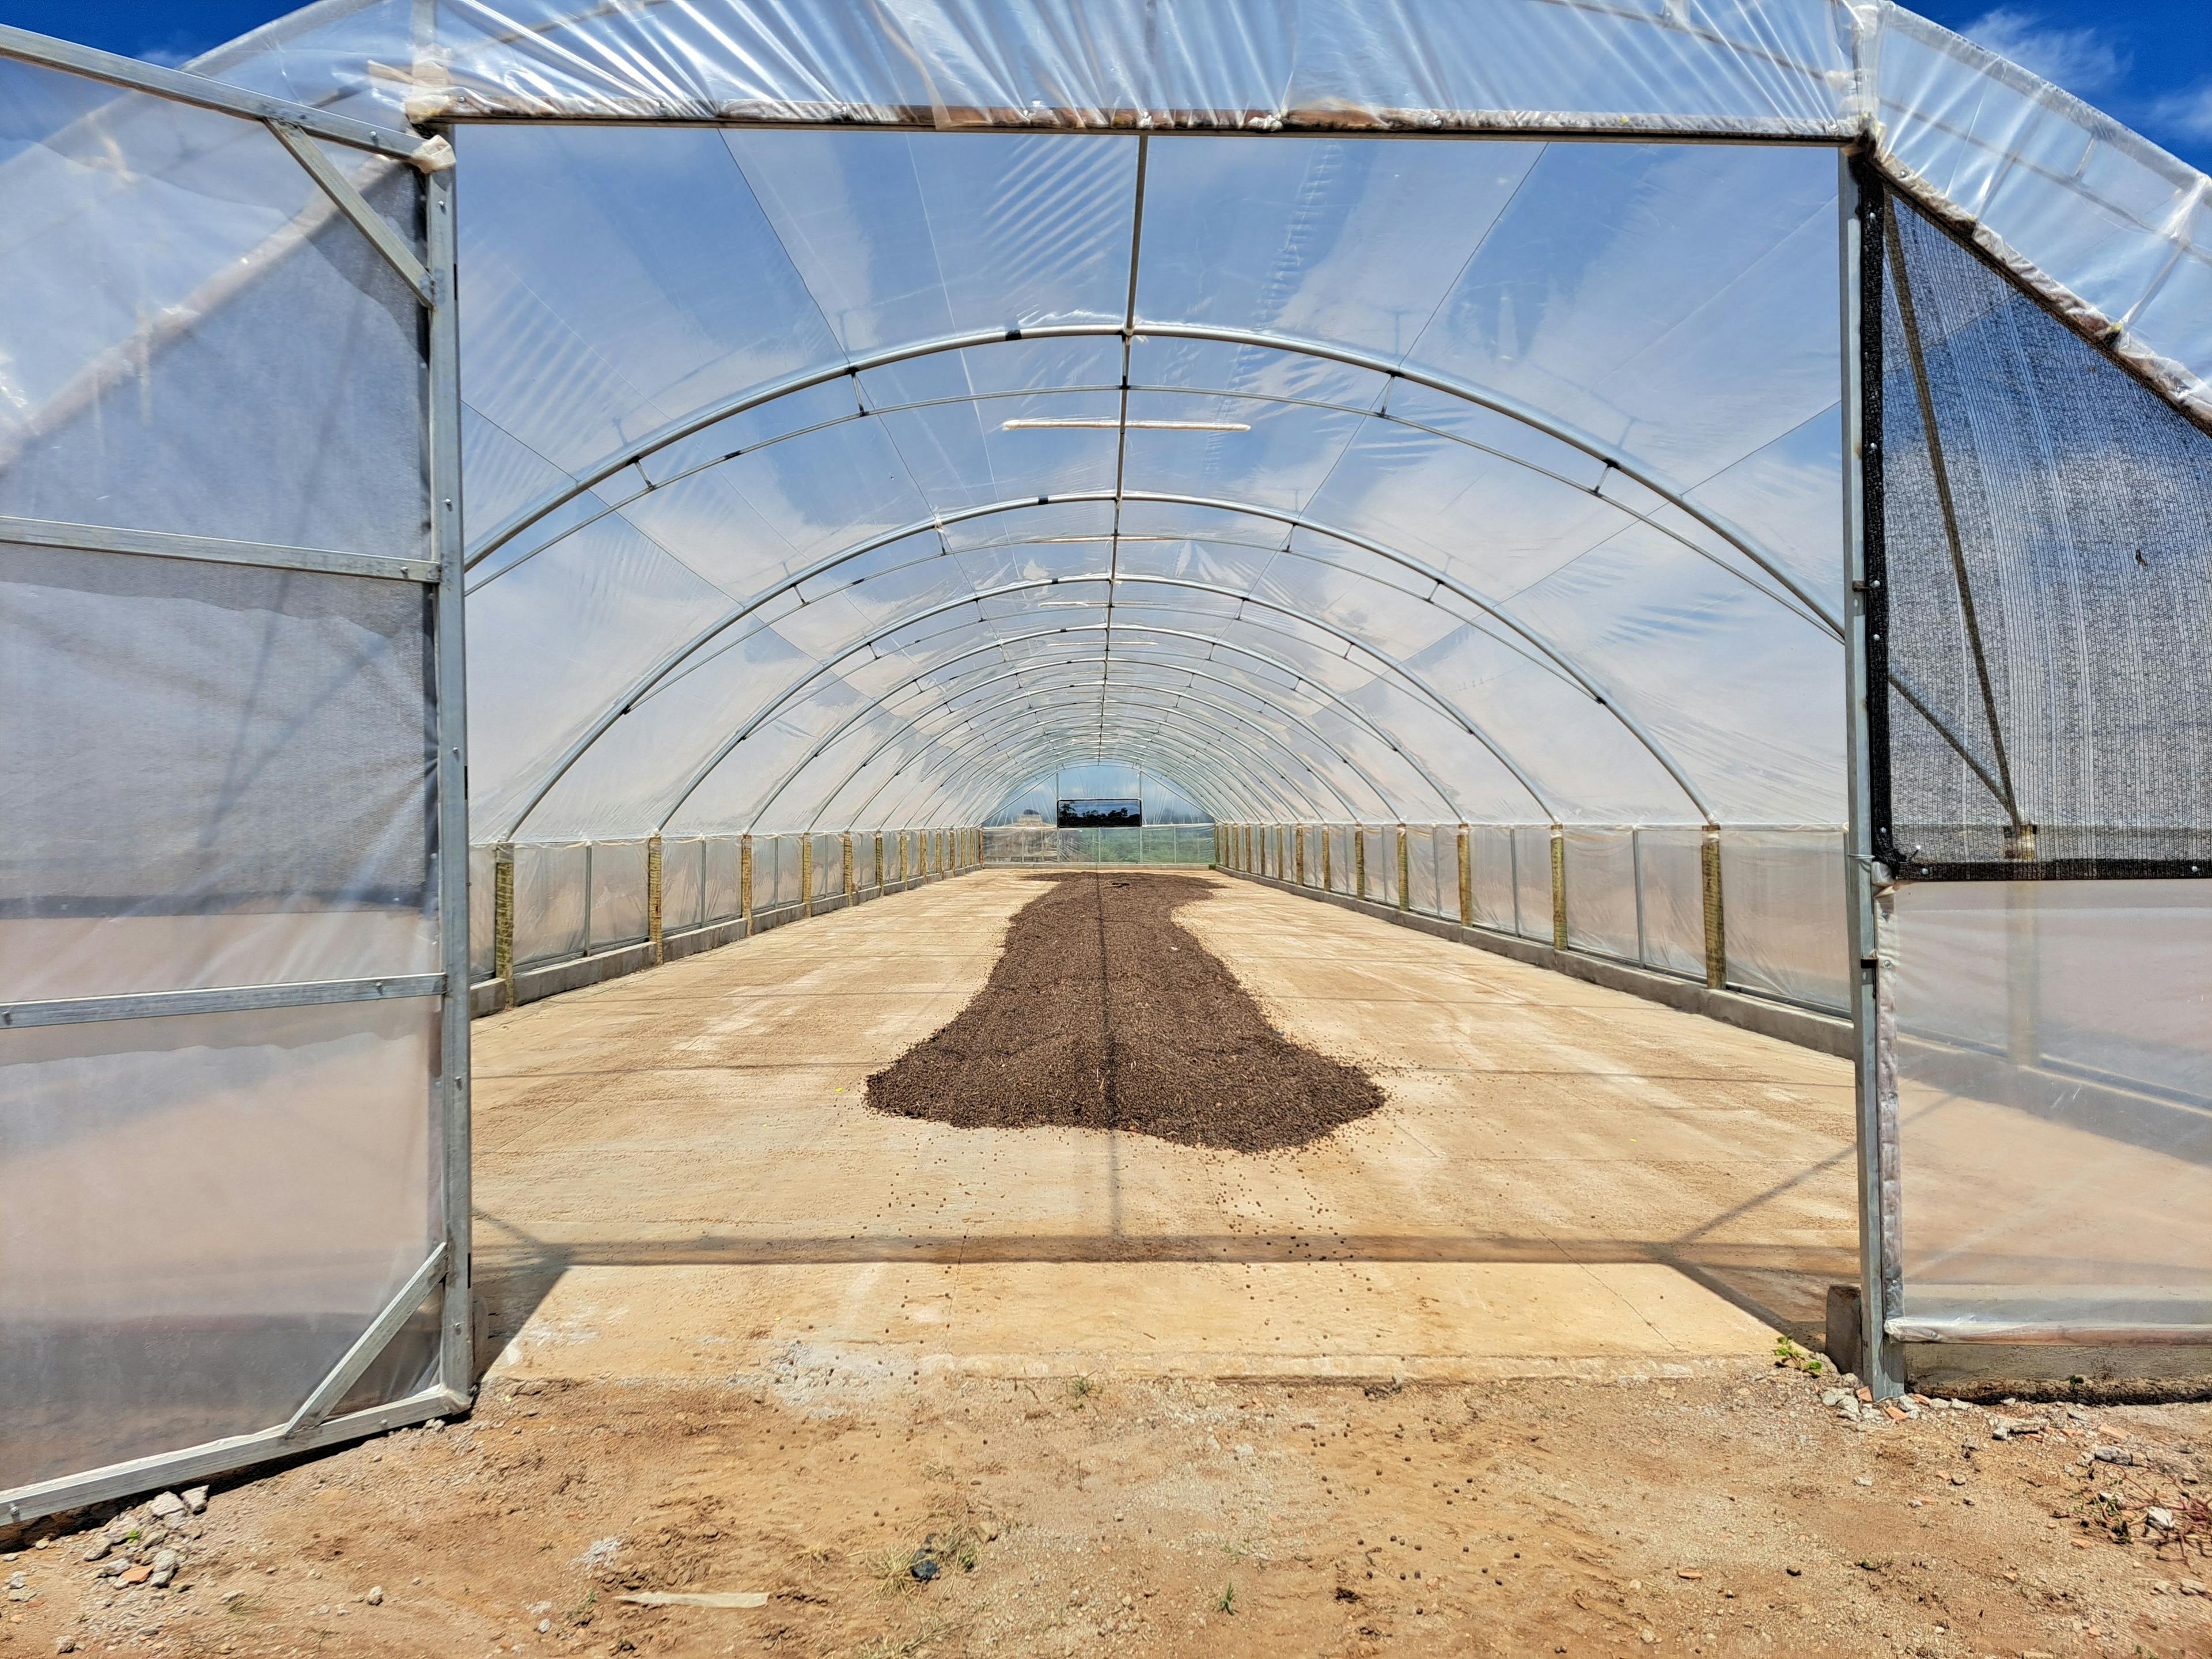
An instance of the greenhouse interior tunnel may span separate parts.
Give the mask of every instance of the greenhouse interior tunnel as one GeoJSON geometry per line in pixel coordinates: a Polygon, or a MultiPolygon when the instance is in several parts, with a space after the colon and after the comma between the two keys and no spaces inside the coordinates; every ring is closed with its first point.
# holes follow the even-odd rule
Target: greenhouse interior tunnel
{"type": "Polygon", "coordinates": [[[708,1368],[797,1348],[972,1369],[1413,1375],[1822,1345],[1880,1396],[1947,1374],[2212,1374],[2212,183],[2145,140],[1984,48],[1874,0],[1489,0],[1457,9],[1290,0],[774,6],[738,0],[325,0],[176,71],[1,29],[0,574],[8,596],[0,1486],[16,1520],[463,1411],[487,1367],[708,1368]]]}

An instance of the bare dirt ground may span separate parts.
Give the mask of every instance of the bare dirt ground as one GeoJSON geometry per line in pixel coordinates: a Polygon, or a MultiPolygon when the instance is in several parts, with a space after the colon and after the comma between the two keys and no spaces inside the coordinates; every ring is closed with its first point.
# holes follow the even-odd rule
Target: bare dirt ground
{"type": "Polygon", "coordinates": [[[471,1422],[403,1432],[213,1492],[204,1514],[138,1547],[178,1548],[183,1563],[167,1589],[102,1578],[86,1547],[154,1523],[143,1505],[89,1531],[35,1528],[3,1565],[24,1577],[0,1627],[0,1653],[481,1655],[1637,1654],[2184,1655],[2212,1652],[2202,1504],[2212,1407],[1925,1409],[1915,1421],[1863,1427],[1820,1403],[1826,1379],[1743,1362],[1715,1362],[1697,1376],[1621,1382],[1552,1379],[1449,1385],[955,1379],[894,1384],[786,1371],[717,1386],[492,1383],[471,1422]],[[648,1607],[622,1599],[656,1592],[752,1592],[758,1607],[648,1607]],[[2005,1417],[2044,1420],[2043,1431],[1992,1437],[2005,1417]],[[2146,1525],[2154,1503],[2178,1531],[2146,1525]]]}

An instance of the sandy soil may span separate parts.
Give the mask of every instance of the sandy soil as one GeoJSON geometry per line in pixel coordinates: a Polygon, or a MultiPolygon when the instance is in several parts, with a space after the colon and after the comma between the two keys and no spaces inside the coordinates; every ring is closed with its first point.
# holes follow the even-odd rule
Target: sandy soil
{"type": "Polygon", "coordinates": [[[403,1432],[224,1489],[183,1530],[183,1566],[169,1589],[120,1588],[80,1559],[100,1531],[62,1533],[2,1564],[27,1580],[0,1632],[1,1653],[304,1654],[1233,1655],[1522,1654],[2179,1655],[2212,1652],[2212,1604],[2183,1586],[2212,1576],[2203,1530],[2186,1543],[2147,1541],[2142,1506],[2202,1495],[2212,1407],[2012,1410],[2056,1421],[2045,1433],[1993,1439],[1991,1413],[1931,1409],[1909,1423],[1863,1428],[1821,1405],[1822,1378],[1734,1361],[1676,1380],[1592,1383],[1556,1379],[1434,1386],[952,1379],[894,1385],[786,1371],[720,1386],[493,1383],[471,1423],[403,1432]],[[646,1607],[624,1595],[694,1591],[765,1594],[755,1608],[646,1607]],[[911,1564],[934,1539],[938,1577],[920,1583],[911,1564]]]}

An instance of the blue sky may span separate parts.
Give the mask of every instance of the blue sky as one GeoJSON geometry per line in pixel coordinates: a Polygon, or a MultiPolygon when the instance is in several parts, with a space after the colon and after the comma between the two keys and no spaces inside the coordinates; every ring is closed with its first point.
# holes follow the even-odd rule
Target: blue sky
{"type": "MultiPolygon", "coordinates": [[[[2212,5],[2206,0],[1923,0],[1917,9],[2033,69],[2153,138],[2200,168],[2212,173],[2212,5]]],[[[0,21],[169,64],[181,61],[291,9],[254,0],[0,0],[0,21]]]]}

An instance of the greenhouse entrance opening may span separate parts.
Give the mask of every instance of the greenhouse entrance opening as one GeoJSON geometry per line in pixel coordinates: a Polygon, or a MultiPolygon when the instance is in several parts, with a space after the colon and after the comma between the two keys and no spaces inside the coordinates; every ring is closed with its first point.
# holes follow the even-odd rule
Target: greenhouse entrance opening
{"type": "Polygon", "coordinates": [[[595,10],[473,33],[456,19],[368,47],[315,9],[198,67],[161,72],[0,30],[0,90],[27,112],[0,149],[0,201],[61,228],[14,247],[0,572],[29,647],[10,659],[11,744],[32,781],[9,843],[3,1492],[18,1518],[190,1479],[465,1408],[486,1370],[534,1380],[823,1373],[1463,1378],[1606,1373],[1771,1352],[1778,1333],[1853,1366],[1879,1397],[1943,1376],[2212,1372],[2212,352],[2179,295],[2203,295],[2196,199],[2142,143],[1917,19],[1885,23],[1892,103],[1823,26],[1802,40],[1679,31],[1567,3],[1623,51],[1645,30],[1730,67],[1678,109],[1507,119],[1413,96],[1079,97],[1035,64],[972,102],[810,38],[774,98],[750,81],[756,54],[689,38],[676,9],[595,10]],[[2058,141],[2126,165],[2127,258],[2049,228],[2118,176],[2023,161],[1976,194],[1956,181],[2058,141]],[[1966,83],[2056,125],[2028,140],[1965,134],[1928,114],[1966,83]],[[686,92],[637,67],[665,46],[704,80],[686,92]]]}

